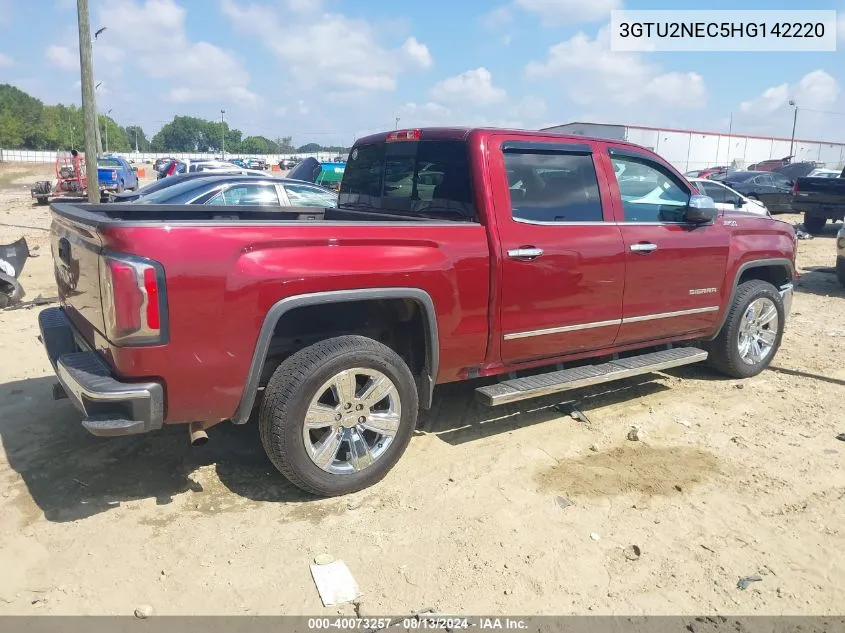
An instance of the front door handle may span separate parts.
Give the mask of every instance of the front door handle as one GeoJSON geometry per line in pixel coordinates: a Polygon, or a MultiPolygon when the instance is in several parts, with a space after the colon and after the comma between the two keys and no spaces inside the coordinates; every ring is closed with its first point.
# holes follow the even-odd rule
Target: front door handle
{"type": "Polygon", "coordinates": [[[508,256],[513,259],[528,261],[536,259],[542,256],[544,252],[543,249],[532,247],[521,247],[517,249],[511,249],[507,251],[508,256]]]}
{"type": "Polygon", "coordinates": [[[648,254],[656,250],[659,247],[655,244],[649,243],[639,243],[630,245],[630,251],[643,254],[648,254]]]}

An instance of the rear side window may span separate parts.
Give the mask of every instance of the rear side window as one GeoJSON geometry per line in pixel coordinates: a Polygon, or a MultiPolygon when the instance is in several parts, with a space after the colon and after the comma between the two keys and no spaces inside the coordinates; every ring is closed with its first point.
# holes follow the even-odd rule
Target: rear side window
{"type": "Polygon", "coordinates": [[[575,154],[556,152],[513,150],[505,150],[504,157],[513,219],[529,222],[597,222],[603,220],[602,207],[595,168],[591,154],[575,154]]]}
{"type": "Polygon", "coordinates": [[[460,141],[422,141],[383,142],[355,147],[350,155],[341,185],[338,206],[342,208],[364,208],[370,211],[398,214],[409,214],[421,217],[472,221],[476,219],[476,212],[474,207],[466,142],[460,141]]]}

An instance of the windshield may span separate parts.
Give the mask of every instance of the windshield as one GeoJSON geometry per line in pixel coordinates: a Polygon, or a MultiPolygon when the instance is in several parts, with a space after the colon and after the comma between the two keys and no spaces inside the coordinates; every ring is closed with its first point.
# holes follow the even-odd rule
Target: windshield
{"type": "Polygon", "coordinates": [[[474,221],[476,217],[472,194],[471,179],[466,143],[462,141],[423,141],[385,142],[356,146],[349,157],[340,189],[338,207],[343,208],[363,208],[369,211],[468,221],[474,221]]]}
{"type": "Polygon", "coordinates": [[[97,160],[98,167],[122,167],[121,163],[115,158],[101,158],[97,160]]]}

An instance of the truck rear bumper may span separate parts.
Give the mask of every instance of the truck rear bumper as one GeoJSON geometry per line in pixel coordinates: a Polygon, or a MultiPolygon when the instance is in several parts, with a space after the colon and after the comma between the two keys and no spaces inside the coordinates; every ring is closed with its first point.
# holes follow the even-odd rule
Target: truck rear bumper
{"type": "Polygon", "coordinates": [[[60,383],[68,397],[85,416],[82,422],[83,427],[93,435],[105,437],[132,435],[159,429],[163,425],[164,397],[162,385],[156,382],[132,383],[121,382],[113,377],[107,364],[97,352],[85,349],[79,343],[80,337],[62,308],[49,308],[38,314],[42,340],[60,383]]]}

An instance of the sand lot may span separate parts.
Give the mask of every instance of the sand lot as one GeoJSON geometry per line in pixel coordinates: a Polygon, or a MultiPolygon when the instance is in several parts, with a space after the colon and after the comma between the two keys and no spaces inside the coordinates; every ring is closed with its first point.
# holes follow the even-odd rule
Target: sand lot
{"type": "MultiPolygon", "coordinates": [[[[130,614],[141,604],[160,614],[404,614],[431,606],[443,612],[545,614],[837,614],[845,604],[845,444],[834,437],[845,430],[845,292],[831,271],[835,258],[834,225],[823,236],[799,243],[800,282],[782,348],[769,371],[747,381],[728,380],[696,366],[572,394],[590,418],[588,425],[556,412],[553,399],[487,411],[474,402],[471,384],[438,389],[438,407],[425,414],[405,456],[382,484],[349,497],[327,500],[309,499],[286,482],[263,455],[255,425],[214,427],[208,445],[191,449],[183,426],[147,436],[106,440],[88,436],[70,402],[51,400],[52,371],[37,337],[37,308],[0,311],[0,614],[130,614]],[[360,604],[326,609],[321,605],[308,566],[322,552],[345,560],[361,588],[360,604]],[[755,574],[763,579],[740,591],[737,580],[755,574]],[[629,561],[622,548],[638,545],[642,556],[629,561]],[[625,439],[632,424],[641,428],[641,442],[625,439]]],[[[29,260],[21,278],[29,299],[55,295],[48,237],[49,208],[32,206],[27,186],[53,168],[0,165],[0,244],[25,236],[39,257],[29,260]]],[[[778,218],[798,224],[798,215],[778,218]]]]}

